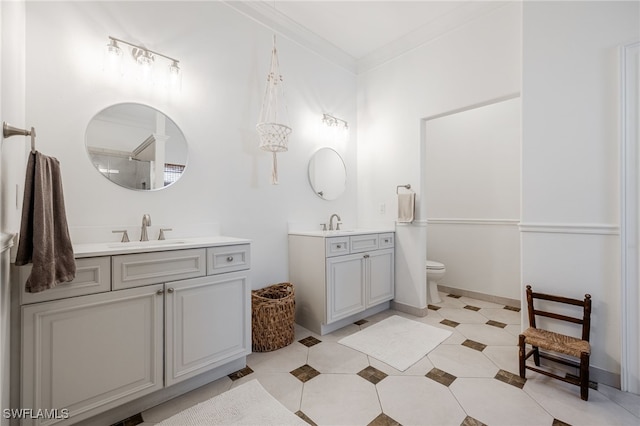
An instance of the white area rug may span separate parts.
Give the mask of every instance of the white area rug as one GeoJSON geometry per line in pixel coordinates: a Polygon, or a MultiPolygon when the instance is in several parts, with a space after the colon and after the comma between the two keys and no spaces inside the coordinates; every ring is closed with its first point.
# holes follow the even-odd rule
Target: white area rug
{"type": "Polygon", "coordinates": [[[398,316],[393,316],[338,341],[339,343],[357,350],[375,358],[403,372],[417,362],[452,334],[452,332],[398,316]]]}
{"type": "Polygon", "coordinates": [[[264,389],[258,381],[254,379],[215,397],[187,409],[157,424],[157,426],[198,426],[221,425],[290,425],[309,426],[306,422],[290,411],[264,389]]]}

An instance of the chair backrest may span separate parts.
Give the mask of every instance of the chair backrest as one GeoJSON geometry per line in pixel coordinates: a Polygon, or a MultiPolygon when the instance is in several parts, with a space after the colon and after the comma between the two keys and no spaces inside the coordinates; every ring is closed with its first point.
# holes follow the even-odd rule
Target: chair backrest
{"type": "Polygon", "coordinates": [[[584,300],[580,300],[541,293],[533,292],[530,285],[526,285],[526,294],[528,310],[529,323],[530,327],[536,328],[536,315],[546,317],[558,320],[565,321],[582,325],[582,340],[589,341],[591,308],[591,295],[585,294],[584,300]],[[566,315],[534,309],[533,299],[538,299],[577,306],[583,307],[583,317],[579,318],[571,317],[566,315]]]}

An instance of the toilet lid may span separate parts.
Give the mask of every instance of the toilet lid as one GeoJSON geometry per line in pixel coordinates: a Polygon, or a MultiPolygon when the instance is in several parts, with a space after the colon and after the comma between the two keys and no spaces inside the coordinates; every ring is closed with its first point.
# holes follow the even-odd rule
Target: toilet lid
{"type": "Polygon", "coordinates": [[[433,261],[427,260],[426,263],[426,268],[432,270],[440,270],[445,268],[445,266],[441,263],[433,261]]]}

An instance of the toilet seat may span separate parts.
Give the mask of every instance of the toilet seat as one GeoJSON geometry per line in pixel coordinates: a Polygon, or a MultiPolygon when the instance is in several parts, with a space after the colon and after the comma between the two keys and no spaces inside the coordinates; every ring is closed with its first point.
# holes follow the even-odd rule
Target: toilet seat
{"type": "Polygon", "coordinates": [[[426,269],[429,270],[441,270],[445,269],[445,266],[441,263],[434,261],[427,260],[426,263],[426,269]]]}

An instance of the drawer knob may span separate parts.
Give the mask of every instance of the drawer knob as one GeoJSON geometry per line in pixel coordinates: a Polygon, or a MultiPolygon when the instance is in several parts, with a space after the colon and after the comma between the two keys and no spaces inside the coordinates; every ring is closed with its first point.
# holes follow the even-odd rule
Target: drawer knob
{"type": "Polygon", "coordinates": [[[369,254],[365,254],[363,257],[366,259],[370,257],[370,255],[369,254]]]}
{"type": "Polygon", "coordinates": [[[168,288],[167,291],[169,293],[174,293],[174,289],[172,288],[168,288]]]}
{"type": "Polygon", "coordinates": [[[229,256],[226,258],[227,262],[231,262],[235,259],[234,258],[233,256],[229,256]]]}
{"type": "Polygon", "coordinates": [[[338,249],[342,248],[342,247],[340,244],[336,246],[338,249]]]}
{"type": "Polygon", "coordinates": [[[158,289],[156,293],[157,295],[161,295],[165,292],[161,289],[160,289],[159,290],[158,289]]]}
{"type": "Polygon", "coordinates": [[[390,241],[387,239],[385,239],[384,242],[387,243],[390,241]]]}

